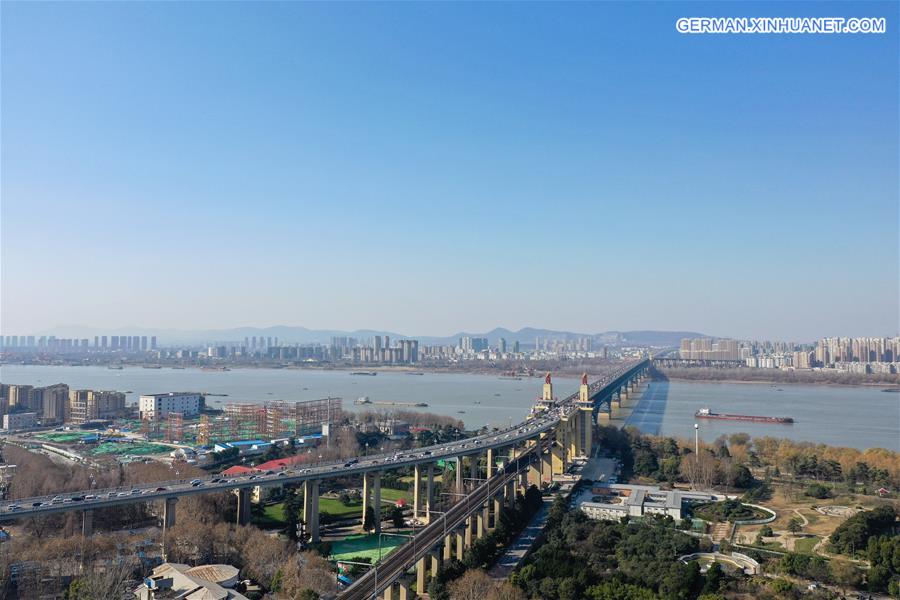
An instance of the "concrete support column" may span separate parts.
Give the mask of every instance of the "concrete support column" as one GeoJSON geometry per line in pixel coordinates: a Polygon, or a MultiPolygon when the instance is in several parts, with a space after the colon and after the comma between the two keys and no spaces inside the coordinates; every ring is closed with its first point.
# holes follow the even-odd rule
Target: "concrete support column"
{"type": "Polygon", "coordinates": [[[551,455],[552,473],[555,477],[564,474],[566,467],[564,448],[561,446],[561,442],[557,439],[551,446],[551,455]]]}
{"type": "Polygon", "coordinates": [[[317,543],[320,541],[319,532],[319,480],[309,480],[304,482],[304,495],[303,516],[310,542],[317,543]]]}
{"type": "Polygon", "coordinates": [[[178,499],[176,497],[165,498],[163,517],[163,525],[164,529],[168,529],[174,526],[176,522],[176,506],[178,499]]]}
{"type": "Polygon", "coordinates": [[[551,452],[547,451],[546,453],[542,452],[541,454],[542,470],[542,479],[548,483],[552,483],[553,479],[553,472],[551,462],[551,452]]]}
{"type": "Polygon", "coordinates": [[[457,530],[456,535],[456,541],[455,558],[461,561],[464,554],[465,548],[465,539],[467,528],[457,530]]]}
{"type": "Polygon", "coordinates": [[[535,463],[533,462],[529,464],[527,475],[527,481],[529,485],[536,485],[539,489],[541,485],[540,460],[535,463]]]}
{"type": "Polygon", "coordinates": [[[485,534],[485,527],[484,516],[481,512],[476,515],[476,538],[481,539],[485,534]]]}
{"type": "Polygon", "coordinates": [[[506,485],[506,489],[505,494],[508,508],[514,508],[516,499],[516,485],[514,480],[510,480],[506,485]]]}
{"type": "Polygon", "coordinates": [[[409,585],[404,581],[400,581],[398,584],[398,600],[409,600],[410,596],[410,592],[409,585]]]}
{"type": "Polygon", "coordinates": [[[435,551],[430,554],[430,567],[431,565],[430,574],[430,578],[436,578],[440,569],[442,559],[441,555],[439,551],[435,551]]]}
{"type": "MultiPolygon", "coordinates": [[[[495,462],[496,458],[494,449],[486,449],[486,479],[491,479],[496,472],[496,466],[495,462]]],[[[491,514],[493,511],[493,504],[491,498],[487,498],[484,511],[485,526],[487,529],[491,528],[492,520],[491,514]]]]}
{"type": "Polygon", "coordinates": [[[476,525],[474,516],[469,516],[466,520],[466,524],[464,536],[465,547],[470,549],[475,538],[475,533],[476,525]]]}
{"type": "MultiPolygon", "coordinates": [[[[456,473],[455,471],[456,486],[455,493],[460,494],[464,493],[463,484],[463,458],[460,456],[456,456],[456,473]]],[[[460,497],[458,495],[455,499],[455,501],[460,501],[460,497]]]]}
{"type": "Polygon", "coordinates": [[[393,600],[393,584],[390,585],[384,589],[383,594],[383,600],[393,600]]]}
{"type": "Polygon", "coordinates": [[[237,494],[238,498],[237,511],[237,525],[246,525],[250,523],[251,517],[251,488],[239,488],[237,494]]]}
{"type": "Polygon", "coordinates": [[[372,473],[372,489],[373,495],[372,500],[372,504],[374,516],[374,532],[378,535],[381,531],[382,512],[381,493],[381,472],[372,473]]]}
{"type": "Polygon", "coordinates": [[[470,463],[470,477],[472,481],[470,481],[470,489],[477,487],[477,483],[475,480],[479,478],[479,474],[478,461],[477,455],[473,455],[469,457],[470,463]]]}
{"type": "Polygon", "coordinates": [[[567,438],[568,442],[567,449],[567,459],[570,464],[573,463],[578,453],[578,431],[577,426],[579,418],[577,410],[568,420],[568,427],[567,438]]]}
{"type": "Polygon", "coordinates": [[[162,532],[163,546],[162,551],[163,559],[165,560],[167,553],[168,541],[166,535],[169,529],[175,525],[176,519],[176,505],[178,500],[177,497],[171,497],[164,500],[162,524],[163,524],[162,532]]]}
{"type": "Polygon", "coordinates": [[[454,534],[450,533],[444,538],[443,551],[443,560],[448,561],[452,559],[453,544],[454,538],[454,534]]]}
{"type": "Polygon", "coordinates": [[[93,510],[83,510],[82,513],[83,522],[82,525],[82,533],[83,537],[91,537],[93,533],[93,510]]]}
{"type": "Polygon", "coordinates": [[[364,530],[365,519],[366,513],[369,505],[370,491],[369,485],[370,477],[368,473],[363,473],[362,480],[362,490],[361,501],[362,499],[360,529],[364,530]]]}
{"type": "Polygon", "coordinates": [[[426,558],[424,557],[417,561],[416,568],[416,586],[418,595],[423,596],[427,593],[426,584],[427,569],[426,558]]]}
{"type": "Polygon", "coordinates": [[[422,488],[422,465],[415,465],[413,477],[414,477],[413,484],[414,497],[413,498],[413,519],[419,519],[419,514],[422,507],[422,500],[421,496],[422,488]]]}
{"type": "Polygon", "coordinates": [[[427,479],[425,503],[425,521],[430,524],[430,518],[431,510],[434,506],[434,463],[427,464],[427,479]]]}

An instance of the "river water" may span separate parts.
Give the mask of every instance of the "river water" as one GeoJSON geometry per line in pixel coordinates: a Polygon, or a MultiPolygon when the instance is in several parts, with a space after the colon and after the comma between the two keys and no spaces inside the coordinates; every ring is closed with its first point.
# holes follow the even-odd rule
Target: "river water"
{"type": "Polygon", "coordinates": [[[700,438],[710,442],[723,434],[745,432],[755,437],[770,436],[862,449],[877,447],[900,451],[900,394],[883,392],[880,386],[835,386],[716,383],[677,381],[652,381],[626,422],[649,434],[692,438],[694,422],[700,424],[700,438]],[[695,412],[705,406],[716,412],[794,418],[794,424],[771,424],[735,421],[695,419],[695,412]]]}
{"type": "MultiPolygon", "coordinates": [[[[41,385],[67,383],[71,388],[123,390],[129,402],[135,403],[141,394],[181,391],[191,391],[228,395],[207,397],[207,404],[215,408],[230,402],[257,403],[276,400],[295,401],[312,400],[330,396],[343,398],[343,409],[352,411],[371,410],[408,409],[404,406],[353,405],[357,398],[367,396],[374,402],[428,403],[428,408],[412,409],[450,416],[463,420],[467,428],[477,428],[485,425],[504,426],[523,420],[541,391],[544,377],[523,378],[519,380],[505,379],[490,375],[429,373],[414,375],[401,372],[379,372],[377,376],[361,376],[338,370],[329,371],[306,369],[235,369],[228,371],[205,371],[198,369],[145,369],[136,367],[114,370],[102,367],[3,365],[0,369],[2,383],[41,385]]],[[[577,379],[554,378],[559,396],[567,395],[577,388],[577,379]]]]}
{"type": "MultiPolygon", "coordinates": [[[[508,380],[488,375],[431,373],[417,375],[395,372],[381,372],[376,376],[355,376],[346,371],[282,369],[240,369],[217,371],[128,368],[113,371],[104,367],[38,366],[4,365],[0,369],[2,383],[44,385],[63,382],[74,388],[126,390],[129,401],[136,402],[140,394],[176,391],[194,391],[229,395],[225,397],[211,396],[206,400],[213,407],[229,402],[301,401],[333,396],[343,397],[345,410],[379,410],[379,406],[354,406],[354,399],[365,395],[374,401],[415,403],[426,402],[429,406],[420,410],[457,417],[470,429],[485,425],[504,426],[522,420],[541,391],[542,377],[508,380]]],[[[650,434],[692,438],[694,423],[699,421],[701,438],[710,441],[723,434],[745,432],[753,436],[773,436],[863,449],[875,446],[900,451],[900,394],[882,392],[879,386],[822,386],[654,381],[648,387],[626,423],[650,434]],[[732,421],[696,420],[693,413],[706,406],[715,412],[794,417],[794,425],[782,425],[732,421]]],[[[577,390],[578,380],[571,378],[554,378],[556,396],[562,397],[577,390]]]]}

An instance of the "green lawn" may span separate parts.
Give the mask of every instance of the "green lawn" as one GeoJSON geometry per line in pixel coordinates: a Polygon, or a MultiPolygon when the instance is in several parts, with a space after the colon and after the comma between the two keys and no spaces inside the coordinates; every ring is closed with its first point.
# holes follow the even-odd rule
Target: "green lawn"
{"type": "MultiPolygon", "coordinates": [[[[319,497],[319,514],[326,513],[338,518],[361,517],[362,509],[361,501],[345,505],[337,498],[319,497]]],[[[265,505],[263,517],[256,517],[255,522],[260,525],[271,527],[283,526],[284,522],[283,515],[283,502],[265,505]]],[[[410,500],[410,492],[385,488],[382,488],[381,493],[383,506],[387,503],[391,504],[402,498],[410,500]]]]}
{"type": "Polygon", "coordinates": [[[794,544],[794,551],[800,553],[809,554],[813,554],[813,549],[817,543],[822,539],[817,536],[813,536],[811,537],[806,537],[801,539],[797,539],[794,544]]]}

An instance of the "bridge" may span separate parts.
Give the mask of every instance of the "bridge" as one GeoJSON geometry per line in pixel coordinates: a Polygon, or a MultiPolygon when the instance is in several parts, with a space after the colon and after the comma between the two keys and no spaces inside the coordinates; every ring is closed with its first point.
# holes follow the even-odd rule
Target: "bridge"
{"type": "Polygon", "coordinates": [[[92,534],[93,510],[134,503],[161,502],[163,506],[163,533],[175,524],[177,502],[180,497],[232,490],[238,497],[237,524],[249,524],[251,493],[254,487],[301,484],[304,491],[303,521],[311,544],[319,541],[319,489],[321,481],[337,477],[361,476],[363,481],[362,518],[371,506],[376,534],[381,532],[381,476],[386,471],[402,468],[413,469],[413,518],[424,522],[427,526],[342,592],[347,599],[382,595],[389,600],[396,586],[401,600],[409,593],[401,577],[415,566],[418,591],[425,590],[428,558],[434,576],[443,557],[459,556],[478,539],[497,526],[503,502],[514,503],[516,492],[531,484],[540,485],[564,474],[576,458],[591,456],[593,421],[603,422],[620,409],[648,373],[649,360],[632,360],[590,384],[585,374],[578,391],[562,399],[554,397],[551,376],[546,377],[541,397],[526,420],[514,426],[470,438],[392,454],[380,454],[308,467],[229,477],[212,475],[192,480],[163,481],[124,488],[94,489],[0,502],[0,522],[82,510],[84,535],[92,534]],[[434,500],[434,467],[438,461],[455,461],[455,504],[438,514],[434,500]]]}

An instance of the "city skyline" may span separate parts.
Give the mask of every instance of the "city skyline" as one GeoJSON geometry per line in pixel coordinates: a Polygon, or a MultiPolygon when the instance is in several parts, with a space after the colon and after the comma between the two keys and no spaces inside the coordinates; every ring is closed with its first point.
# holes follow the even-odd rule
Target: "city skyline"
{"type": "Polygon", "coordinates": [[[812,340],[825,336],[894,335],[898,330],[898,140],[897,28],[873,35],[693,36],[677,33],[674,22],[688,13],[730,16],[872,16],[898,22],[897,4],[676,4],[460,5],[170,4],[6,3],[2,25],[2,333],[37,333],[67,323],[165,329],[211,329],[249,323],[292,323],[354,331],[372,325],[409,334],[541,325],[563,331],[682,330],[729,337],[812,340]]]}

